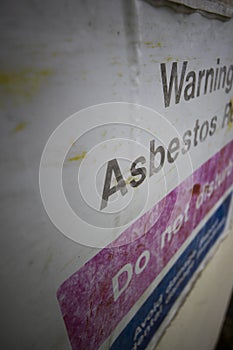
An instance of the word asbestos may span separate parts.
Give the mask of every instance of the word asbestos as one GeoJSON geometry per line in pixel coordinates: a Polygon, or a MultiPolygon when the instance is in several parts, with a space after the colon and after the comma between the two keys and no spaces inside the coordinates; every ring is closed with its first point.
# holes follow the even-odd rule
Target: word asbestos
{"type": "Polygon", "coordinates": [[[108,161],[104,183],[100,211],[107,207],[109,198],[111,196],[119,190],[122,196],[126,195],[128,191],[126,186],[128,185],[134,188],[138,187],[144,182],[146,178],[150,178],[161,171],[166,163],[170,164],[174,163],[177,159],[179,157],[186,154],[192,147],[196,147],[215,135],[218,127],[221,126],[222,129],[230,125],[233,121],[233,107],[231,102],[226,104],[224,113],[221,124],[219,125],[218,117],[215,115],[209,120],[202,122],[198,119],[196,120],[193,128],[186,130],[181,138],[175,137],[171,140],[167,146],[156,144],[155,140],[148,140],[148,156],[147,158],[142,155],[132,161],[130,169],[131,181],[127,184],[123,176],[118,160],[114,158],[108,161]]]}
{"type": "Polygon", "coordinates": [[[233,82],[233,64],[228,67],[226,65],[220,66],[220,59],[218,58],[216,67],[212,67],[208,69],[203,69],[196,72],[193,70],[187,72],[188,61],[184,61],[181,68],[178,73],[178,66],[177,62],[173,62],[172,65],[169,80],[168,77],[166,63],[161,63],[160,65],[162,84],[164,99],[164,103],[165,107],[169,107],[171,103],[171,98],[173,94],[174,96],[175,104],[179,104],[182,94],[185,101],[189,101],[190,100],[198,97],[202,94],[212,93],[217,90],[224,89],[227,94],[231,91],[233,82]]]}

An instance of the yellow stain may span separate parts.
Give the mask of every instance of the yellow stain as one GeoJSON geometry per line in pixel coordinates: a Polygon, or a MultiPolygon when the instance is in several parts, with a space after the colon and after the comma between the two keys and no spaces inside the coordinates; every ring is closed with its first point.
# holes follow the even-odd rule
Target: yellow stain
{"type": "Polygon", "coordinates": [[[123,74],[121,73],[116,74],[119,76],[117,77],[123,77],[123,74]]]}
{"type": "Polygon", "coordinates": [[[17,132],[24,130],[27,124],[26,122],[19,122],[16,126],[13,131],[16,133],[17,132]]]}
{"type": "Polygon", "coordinates": [[[84,150],[82,153],[77,155],[74,157],[68,159],[68,161],[77,161],[85,158],[86,154],[86,153],[84,150]]]}
{"type": "Polygon", "coordinates": [[[54,57],[60,56],[58,55],[61,54],[57,51],[53,51],[52,53],[51,51],[51,56],[54,57]]]}
{"type": "Polygon", "coordinates": [[[12,96],[17,103],[22,100],[30,100],[38,91],[42,83],[47,80],[47,78],[54,72],[50,69],[44,69],[40,70],[32,69],[24,69],[19,71],[0,71],[0,92],[12,98],[12,96]]]}
{"type": "Polygon", "coordinates": [[[129,176],[125,181],[125,182],[127,185],[130,184],[131,181],[133,180],[138,181],[140,178],[137,176],[129,176]]]}
{"type": "Polygon", "coordinates": [[[126,184],[130,184],[130,183],[134,178],[135,177],[129,176],[125,181],[126,184]]]}
{"type": "Polygon", "coordinates": [[[107,130],[104,130],[101,134],[102,137],[105,137],[107,133],[107,130]]]}
{"type": "Polygon", "coordinates": [[[151,48],[157,48],[155,47],[161,48],[162,46],[161,42],[156,42],[158,43],[151,41],[146,41],[148,42],[144,42],[144,44],[151,48]]]}
{"type": "Polygon", "coordinates": [[[169,56],[165,58],[167,62],[169,62],[173,59],[172,56],[169,56]]]}

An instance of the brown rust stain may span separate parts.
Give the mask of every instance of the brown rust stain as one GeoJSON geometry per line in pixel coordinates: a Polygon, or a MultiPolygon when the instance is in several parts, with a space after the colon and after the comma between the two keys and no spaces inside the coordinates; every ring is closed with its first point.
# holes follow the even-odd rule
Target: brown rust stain
{"type": "Polygon", "coordinates": [[[106,300],[105,305],[107,307],[111,306],[113,303],[113,298],[110,298],[106,300]]]}
{"type": "Polygon", "coordinates": [[[114,254],[112,253],[111,252],[108,256],[108,261],[110,261],[114,258],[114,254]]]}
{"type": "Polygon", "coordinates": [[[201,186],[198,182],[197,184],[194,184],[192,190],[192,195],[199,195],[200,194],[201,186]]]}
{"type": "Polygon", "coordinates": [[[145,249],[145,245],[140,243],[140,244],[137,245],[137,250],[144,249],[145,249]]]}

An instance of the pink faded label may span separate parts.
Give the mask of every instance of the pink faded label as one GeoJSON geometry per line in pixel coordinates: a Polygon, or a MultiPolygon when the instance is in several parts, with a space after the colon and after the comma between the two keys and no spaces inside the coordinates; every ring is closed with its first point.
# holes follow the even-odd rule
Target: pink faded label
{"type": "Polygon", "coordinates": [[[59,303],[73,349],[85,349],[96,350],[112,332],[119,322],[128,312],[163,269],[209,211],[217,202],[232,184],[233,180],[233,141],[232,141],[198,169],[188,178],[121,234],[115,242],[102,250],[67,280],[62,284],[57,293],[59,303]],[[130,241],[131,243],[123,244],[130,241]]]}

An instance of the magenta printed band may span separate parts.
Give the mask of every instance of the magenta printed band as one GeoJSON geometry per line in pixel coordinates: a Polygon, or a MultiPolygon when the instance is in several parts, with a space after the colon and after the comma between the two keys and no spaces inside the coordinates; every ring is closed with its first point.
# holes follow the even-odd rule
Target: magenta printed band
{"type": "Polygon", "coordinates": [[[120,235],[116,242],[122,244],[130,238],[131,243],[115,247],[113,243],[102,250],[62,284],[57,292],[57,296],[72,346],[74,350],[96,350],[107,338],[121,320],[128,312],[171,259],[190,235],[195,228],[231,185],[233,181],[233,140],[199,168],[189,177],[120,235]]]}

